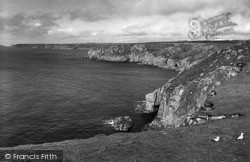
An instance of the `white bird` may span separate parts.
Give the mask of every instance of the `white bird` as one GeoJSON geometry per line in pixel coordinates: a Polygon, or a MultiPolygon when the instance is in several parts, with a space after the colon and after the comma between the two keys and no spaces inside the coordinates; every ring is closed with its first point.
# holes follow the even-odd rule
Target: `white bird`
{"type": "Polygon", "coordinates": [[[240,133],[242,134],[236,139],[238,140],[242,140],[243,138],[244,133],[240,133]]]}
{"type": "Polygon", "coordinates": [[[218,142],[220,138],[218,135],[217,137],[213,139],[213,141],[218,142]]]}

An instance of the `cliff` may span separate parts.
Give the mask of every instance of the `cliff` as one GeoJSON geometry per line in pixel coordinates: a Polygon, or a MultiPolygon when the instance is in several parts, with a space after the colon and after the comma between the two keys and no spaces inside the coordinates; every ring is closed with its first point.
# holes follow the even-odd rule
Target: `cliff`
{"type": "Polygon", "coordinates": [[[205,102],[209,97],[212,91],[218,86],[233,77],[237,76],[242,69],[245,64],[248,54],[248,50],[246,46],[242,45],[241,46],[229,47],[212,54],[209,58],[205,59],[198,64],[180,73],[179,75],[172,79],[162,87],[153,92],[150,97],[146,97],[147,109],[151,108],[147,105],[150,105],[153,112],[154,107],[159,107],[158,113],[154,121],[149,125],[151,128],[172,127],[177,127],[181,126],[185,122],[187,122],[197,114],[201,107],[203,107],[205,102]]]}
{"type": "Polygon", "coordinates": [[[145,104],[139,106],[142,112],[149,112],[158,111],[158,112],[155,118],[145,129],[157,129],[169,127],[178,127],[185,124],[198,113],[201,107],[203,107],[205,102],[209,97],[214,88],[231,78],[237,76],[244,66],[249,53],[246,44],[242,42],[229,45],[222,44],[206,43],[192,43],[168,44],[160,47],[153,47],[148,44],[123,45],[107,46],[101,46],[90,49],[86,58],[108,61],[123,61],[134,62],[157,66],[164,68],[178,70],[180,74],[170,80],[162,87],[146,95],[145,100],[145,104]]]}
{"type": "Polygon", "coordinates": [[[229,45],[233,44],[235,42],[225,42],[227,43],[222,42],[218,43],[208,42],[197,42],[195,43],[155,43],[133,44],[123,44],[105,45],[101,45],[93,46],[84,57],[90,59],[108,61],[125,62],[134,62],[142,64],[157,66],[162,68],[169,69],[173,69],[179,71],[181,71],[194,65],[209,57],[214,53],[220,49],[229,45]]]}

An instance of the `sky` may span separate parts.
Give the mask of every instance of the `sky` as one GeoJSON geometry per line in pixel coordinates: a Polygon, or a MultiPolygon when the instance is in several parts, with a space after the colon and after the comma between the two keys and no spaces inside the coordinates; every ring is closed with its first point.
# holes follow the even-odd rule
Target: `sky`
{"type": "Polygon", "coordinates": [[[9,45],[21,43],[86,43],[90,42],[107,43],[147,42],[154,41],[164,41],[189,40],[188,35],[190,28],[188,24],[189,20],[196,17],[201,17],[205,19],[224,13],[231,12],[230,21],[237,23],[233,32],[227,34],[216,36],[217,39],[250,39],[250,0],[0,0],[0,44],[9,46],[9,45]]]}

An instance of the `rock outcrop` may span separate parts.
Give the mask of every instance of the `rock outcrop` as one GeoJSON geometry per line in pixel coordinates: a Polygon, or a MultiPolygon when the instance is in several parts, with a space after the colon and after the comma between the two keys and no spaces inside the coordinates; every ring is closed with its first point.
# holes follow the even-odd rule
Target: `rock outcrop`
{"type": "Polygon", "coordinates": [[[175,77],[170,80],[162,87],[149,94],[146,95],[146,105],[145,110],[147,111],[151,110],[152,112],[157,105],[159,108],[158,113],[154,120],[146,127],[149,129],[157,129],[171,127],[178,127],[195,116],[201,108],[206,106],[207,102],[206,102],[213,92],[214,88],[218,86],[222,83],[233,77],[237,76],[242,69],[245,61],[248,56],[248,52],[247,47],[243,44],[237,46],[225,48],[214,53],[209,57],[203,60],[199,63],[179,73],[179,75],[175,77]]]}
{"type": "Polygon", "coordinates": [[[120,131],[129,131],[131,129],[132,125],[132,118],[128,116],[118,116],[120,117],[115,117],[111,119],[109,119],[103,120],[103,124],[112,125],[110,126],[114,127],[115,130],[120,131]]]}
{"type": "Polygon", "coordinates": [[[89,50],[88,55],[84,56],[85,58],[99,60],[107,61],[124,62],[134,62],[142,64],[157,66],[163,68],[167,69],[171,69],[180,71],[190,67],[211,56],[211,54],[218,50],[220,48],[215,45],[211,43],[164,43],[166,44],[161,44],[158,47],[157,44],[123,44],[104,46],[100,46],[94,47],[89,50]]]}
{"type": "Polygon", "coordinates": [[[243,69],[248,52],[248,50],[244,43],[236,43],[232,46],[227,45],[208,43],[174,43],[172,44],[165,44],[160,47],[156,47],[149,44],[126,44],[93,48],[89,52],[86,58],[108,61],[125,61],[157,66],[162,68],[178,70],[180,74],[170,80],[162,87],[147,95],[146,93],[145,102],[138,105],[137,110],[146,113],[158,111],[158,113],[153,121],[148,126],[149,129],[157,129],[169,127],[178,127],[192,118],[193,118],[202,107],[207,107],[205,102],[213,93],[214,88],[230,78],[237,76],[239,72],[243,69]]]}

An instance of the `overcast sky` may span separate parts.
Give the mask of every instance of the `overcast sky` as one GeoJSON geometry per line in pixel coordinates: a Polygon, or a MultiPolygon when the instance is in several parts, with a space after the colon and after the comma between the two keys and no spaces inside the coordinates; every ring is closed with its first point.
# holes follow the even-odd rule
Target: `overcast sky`
{"type": "Polygon", "coordinates": [[[97,42],[136,42],[159,41],[182,40],[188,40],[188,34],[189,28],[188,23],[189,19],[200,16],[205,19],[222,13],[231,12],[231,20],[239,25],[234,28],[234,33],[221,36],[217,38],[230,39],[250,39],[250,0],[0,0],[0,44],[7,45],[19,43],[74,43],[97,42]]]}

